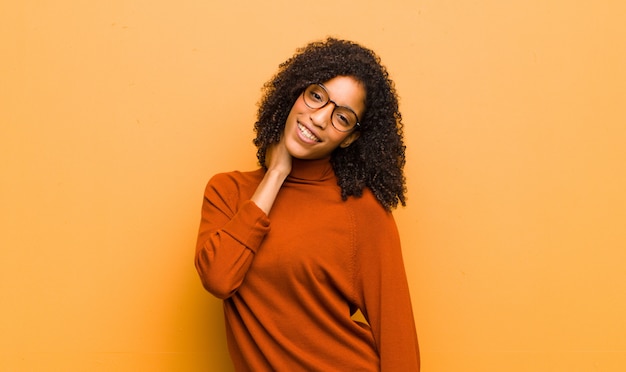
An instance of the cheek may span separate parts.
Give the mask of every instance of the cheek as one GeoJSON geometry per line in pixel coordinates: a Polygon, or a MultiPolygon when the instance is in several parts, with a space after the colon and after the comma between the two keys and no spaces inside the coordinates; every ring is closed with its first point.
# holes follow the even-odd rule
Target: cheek
{"type": "Polygon", "coordinates": [[[287,122],[288,120],[287,124],[295,120],[298,115],[302,114],[304,110],[302,106],[304,106],[304,104],[302,101],[302,99],[298,99],[292,106],[288,115],[287,122]]]}
{"type": "Polygon", "coordinates": [[[308,110],[308,105],[307,107],[302,98],[302,96],[299,96],[299,97],[294,103],[292,106],[290,113],[302,113],[308,110]]]}
{"type": "Polygon", "coordinates": [[[338,147],[348,136],[344,134],[341,134],[337,133],[337,135],[333,136],[332,135],[332,140],[334,147],[338,147]]]}

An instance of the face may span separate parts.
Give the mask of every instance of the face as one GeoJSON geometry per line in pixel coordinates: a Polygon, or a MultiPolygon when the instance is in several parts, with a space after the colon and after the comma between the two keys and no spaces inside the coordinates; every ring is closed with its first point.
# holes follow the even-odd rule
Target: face
{"type": "MultiPolygon", "coordinates": [[[[329,156],[338,146],[347,147],[359,137],[358,129],[350,132],[341,132],[335,129],[331,123],[331,116],[335,106],[332,102],[319,109],[312,109],[305,104],[301,94],[292,107],[287,120],[284,134],[286,148],[293,157],[301,159],[319,159],[329,156]]],[[[337,105],[347,107],[353,110],[361,118],[365,111],[365,101],[366,95],[365,90],[360,82],[351,77],[339,76],[321,84],[326,88],[330,99],[337,105]]]]}

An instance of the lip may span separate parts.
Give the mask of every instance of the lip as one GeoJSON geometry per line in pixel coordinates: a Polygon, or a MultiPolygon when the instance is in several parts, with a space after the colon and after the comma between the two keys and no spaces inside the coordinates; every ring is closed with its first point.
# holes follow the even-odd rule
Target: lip
{"type": "Polygon", "coordinates": [[[321,140],[319,136],[316,132],[316,131],[310,128],[309,126],[302,123],[298,121],[295,129],[300,140],[308,144],[316,144],[321,142],[321,140]],[[300,129],[300,125],[301,126],[305,128],[313,134],[318,140],[318,141],[313,140],[305,136],[300,129]]]}

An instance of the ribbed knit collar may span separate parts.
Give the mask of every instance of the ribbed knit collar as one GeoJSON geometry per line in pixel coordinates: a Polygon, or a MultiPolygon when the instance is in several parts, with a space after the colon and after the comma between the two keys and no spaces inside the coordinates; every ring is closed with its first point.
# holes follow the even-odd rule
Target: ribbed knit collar
{"type": "Polygon", "coordinates": [[[292,158],[292,169],[289,178],[296,180],[303,180],[320,181],[330,179],[334,177],[334,172],[330,163],[330,157],[316,160],[304,160],[292,158]]]}

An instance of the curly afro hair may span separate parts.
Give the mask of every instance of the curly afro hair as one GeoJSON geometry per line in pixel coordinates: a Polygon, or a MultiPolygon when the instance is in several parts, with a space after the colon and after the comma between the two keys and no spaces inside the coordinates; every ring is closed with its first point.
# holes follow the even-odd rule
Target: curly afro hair
{"type": "Polygon", "coordinates": [[[361,197],[364,188],[368,187],[386,210],[396,208],[398,204],[405,205],[406,184],[403,169],[405,162],[405,147],[403,141],[403,126],[395,87],[380,59],[374,52],[360,45],[350,41],[329,38],[325,40],[313,42],[297,50],[295,55],[281,64],[277,73],[263,87],[263,95],[260,101],[255,126],[256,137],[253,142],[257,148],[257,157],[260,165],[265,167],[266,150],[271,144],[279,142],[284,130],[286,120],[293,105],[308,85],[312,83],[322,83],[338,76],[350,76],[362,83],[366,91],[365,113],[360,120],[360,137],[347,148],[338,147],[331,155],[331,163],[341,188],[341,195],[344,200],[351,196],[361,197]]]}

